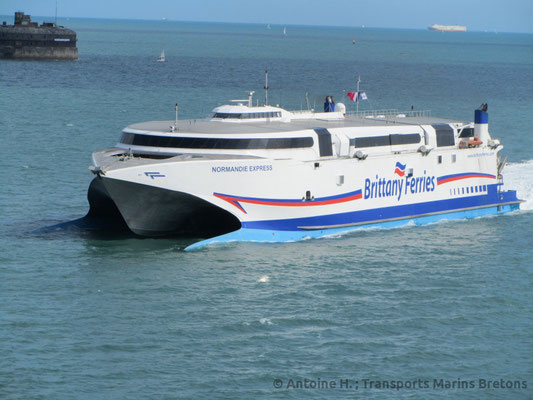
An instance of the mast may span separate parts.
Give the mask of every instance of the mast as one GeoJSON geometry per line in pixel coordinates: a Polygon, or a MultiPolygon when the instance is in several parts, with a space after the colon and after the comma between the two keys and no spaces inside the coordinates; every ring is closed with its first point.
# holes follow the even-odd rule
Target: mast
{"type": "Polygon", "coordinates": [[[359,103],[360,93],[359,95],[360,85],[360,75],[358,75],[357,79],[356,98],[356,111],[358,114],[359,103]]]}
{"type": "Polygon", "coordinates": [[[178,105],[176,102],[175,107],[175,122],[174,129],[177,130],[178,122],[178,105]]]}
{"type": "Polygon", "coordinates": [[[265,70],[265,87],[264,85],[265,93],[265,106],[268,105],[268,88],[269,90],[268,83],[268,72],[269,71],[265,70]]]}

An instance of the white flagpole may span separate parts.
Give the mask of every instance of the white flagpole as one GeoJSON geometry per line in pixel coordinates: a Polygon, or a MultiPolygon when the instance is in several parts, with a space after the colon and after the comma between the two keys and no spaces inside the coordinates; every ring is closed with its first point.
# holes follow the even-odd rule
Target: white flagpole
{"type": "Polygon", "coordinates": [[[178,105],[176,102],[175,107],[175,128],[177,131],[178,119],[178,105]]]}
{"type": "Polygon", "coordinates": [[[268,82],[268,72],[269,71],[265,70],[265,87],[264,85],[265,93],[265,106],[268,105],[268,89],[269,91],[268,82]]]}

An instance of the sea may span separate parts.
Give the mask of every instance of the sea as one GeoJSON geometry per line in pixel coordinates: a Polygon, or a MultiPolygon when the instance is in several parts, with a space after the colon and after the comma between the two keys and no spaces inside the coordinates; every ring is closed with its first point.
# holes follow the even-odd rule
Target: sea
{"type": "Polygon", "coordinates": [[[533,210],[533,35],[495,32],[435,32],[419,30],[268,25],[89,19],[59,19],[59,23],[78,32],[78,61],[0,61],[0,399],[198,399],[533,399],[533,210]],[[234,243],[188,252],[183,250],[197,238],[145,238],[88,231],[67,224],[88,212],[87,189],[93,176],[89,170],[92,151],[115,145],[125,125],[148,120],[174,120],[174,105],[179,103],[179,118],[203,118],[215,107],[254,92],[254,101],[264,102],[264,70],[269,72],[269,102],[289,109],[320,108],[327,94],[355,109],[345,93],[355,91],[357,78],[369,100],[360,102],[360,109],[431,110],[432,115],[472,122],[475,109],[488,102],[490,132],[506,146],[501,153],[508,161],[503,171],[505,187],[518,190],[523,209],[504,215],[391,229],[367,229],[340,236],[285,244],[234,243]],[[164,48],[167,62],[155,62],[164,48]]]}

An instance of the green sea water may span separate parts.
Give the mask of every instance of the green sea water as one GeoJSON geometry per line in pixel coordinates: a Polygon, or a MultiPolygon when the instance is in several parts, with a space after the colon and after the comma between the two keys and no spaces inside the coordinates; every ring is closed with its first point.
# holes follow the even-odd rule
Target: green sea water
{"type": "Polygon", "coordinates": [[[533,234],[533,35],[287,26],[287,35],[282,34],[283,26],[254,25],[71,19],[60,23],[78,32],[79,61],[72,62],[0,61],[0,399],[254,399],[345,398],[386,399],[524,399],[533,398],[532,276],[533,234]],[[290,109],[319,106],[327,94],[343,102],[346,92],[354,90],[357,75],[369,99],[361,108],[431,109],[433,115],[471,121],[479,104],[488,102],[491,134],[502,140],[509,163],[503,171],[506,187],[518,189],[523,211],[501,216],[388,230],[370,229],[339,237],[286,244],[231,244],[189,253],[182,250],[194,240],[186,238],[147,239],[97,234],[73,228],[44,231],[38,229],[84,216],[88,209],[86,193],[91,177],[91,151],[115,145],[123,127],[134,122],[174,118],[174,104],[179,102],[180,118],[202,118],[216,106],[255,90],[257,100],[263,97],[263,73],[269,69],[270,102],[290,109]],[[155,62],[163,48],[168,62],[155,62]]]}

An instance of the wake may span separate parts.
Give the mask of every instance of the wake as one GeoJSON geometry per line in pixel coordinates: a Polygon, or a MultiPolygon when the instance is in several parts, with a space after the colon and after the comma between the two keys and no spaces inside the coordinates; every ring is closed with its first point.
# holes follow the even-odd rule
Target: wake
{"type": "Polygon", "coordinates": [[[520,208],[523,210],[533,210],[533,160],[529,160],[521,163],[510,163],[506,165],[502,173],[504,177],[505,188],[511,190],[517,190],[517,195],[519,199],[525,200],[525,202],[521,204],[520,208]]]}

